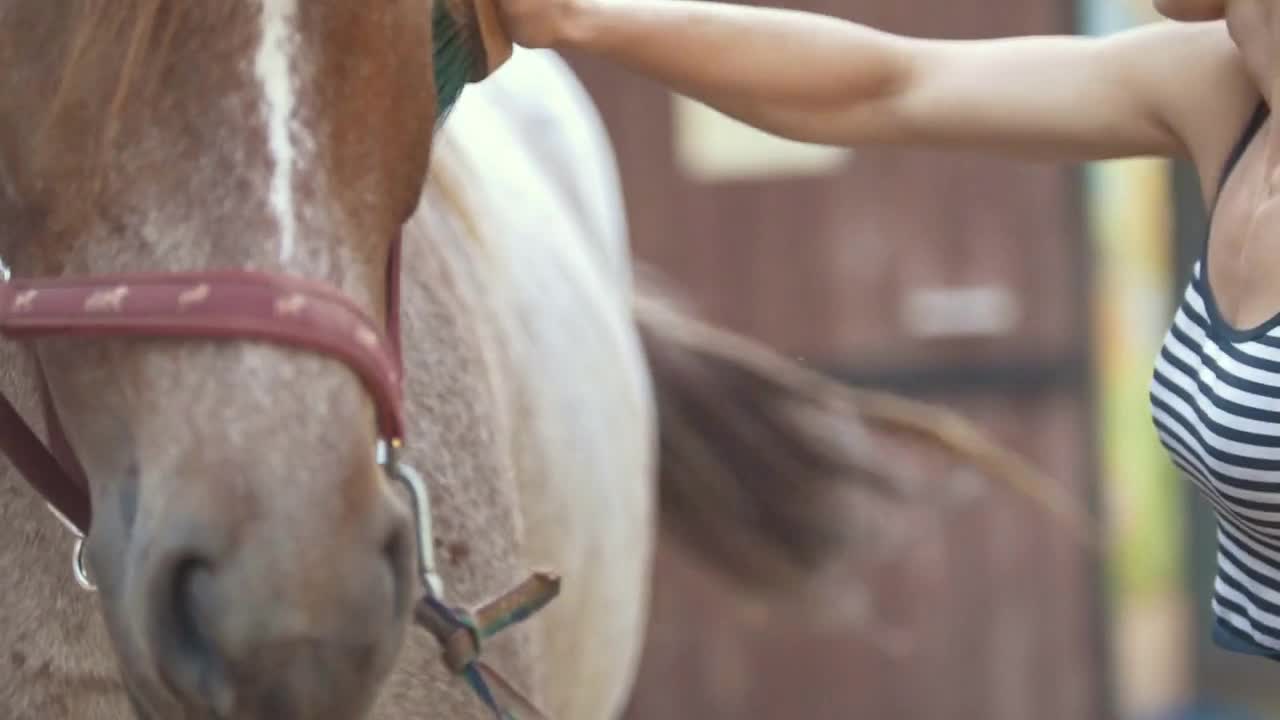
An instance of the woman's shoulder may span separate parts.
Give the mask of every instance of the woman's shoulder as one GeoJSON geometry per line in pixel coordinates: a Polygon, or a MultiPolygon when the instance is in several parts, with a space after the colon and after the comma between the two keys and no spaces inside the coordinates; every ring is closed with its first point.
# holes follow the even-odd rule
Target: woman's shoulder
{"type": "Polygon", "coordinates": [[[1165,34],[1168,62],[1158,81],[1163,85],[1157,91],[1164,94],[1169,123],[1182,140],[1189,158],[1196,167],[1207,198],[1212,197],[1221,179],[1224,167],[1263,98],[1258,85],[1249,73],[1239,49],[1222,21],[1202,23],[1157,23],[1148,32],[1165,34]]]}

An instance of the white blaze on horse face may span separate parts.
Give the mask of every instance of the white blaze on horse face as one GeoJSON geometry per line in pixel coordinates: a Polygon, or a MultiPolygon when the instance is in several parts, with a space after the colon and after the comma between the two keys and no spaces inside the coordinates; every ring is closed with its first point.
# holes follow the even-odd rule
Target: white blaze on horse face
{"type": "Polygon", "coordinates": [[[277,219],[281,236],[280,261],[287,261],[294,251],[297,229],[297,221],[293,181],[298,155],[293,134],[293,120],[297,104],[294,61],[297,48],[295,23],[297,12],[297,0],[262,0],[261,37],[255,60],[255,73],[262,90],[269,152],[272,162],[272,174],[269,192],[270,205],[277,219]]]}

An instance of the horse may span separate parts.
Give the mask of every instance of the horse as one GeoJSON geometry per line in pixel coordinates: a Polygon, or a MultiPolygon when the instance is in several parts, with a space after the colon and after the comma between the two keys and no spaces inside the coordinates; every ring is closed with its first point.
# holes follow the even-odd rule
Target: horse
{"type": "MultiPolygon", "coordinates": [[[[630,255],[624,199],[607,131],[571,69],[554,54],[501,47],[483,3],[253,0],[175,4],[156,0],[11,0],[0,15],[0,254],[13,278],[88,278],[225,271],[285,274],[332,287],[381,329],[395,328],[403,373],[404,464],[426,470],[430,517],[418,516],[388,477],[378,451],[385,399],[343,359],[261,337],[51,334],[1,345],[0,386],[23,420],[71,459],[85,482],[92,520],[77,567],[98,592],[85,593],[72,582],[67,560],[72,538],[13,466],[0,468],[0,663],[0,714],[8,718],[477,719],[499,714],[442,662],[439,638],[411,627],[428,557],[452,605],[469,608],[507,589],[530,568],[550,568],[563,579],[558,599],[529,621],[485,643],[486,660],[553,719],[598,720],[622,713],[641,653],[654,544],[660,526],[679,532],[714,567],[749,590],[787,594],[831,563],[846,563],[875,538],[853,507],[885,507],[901,500],[899,477],[877,460],[863,417],[836,385],[742,339],[705,326],[649,281],[630,255]],[[442,22],[479,72],[444,120],[439,52],[442,22]]],[[[126,283],[88,297],[83,312],[120,313],[134,298],[126,283]]],[[[198,282],[177,295],[178,313],[223,289],[198,282]]],[[[311,294],[276,299],[276,315],[297,313],[311,294]]],[[[13,315],[40,301],[22,293],[2,295],[13,315]]]]}

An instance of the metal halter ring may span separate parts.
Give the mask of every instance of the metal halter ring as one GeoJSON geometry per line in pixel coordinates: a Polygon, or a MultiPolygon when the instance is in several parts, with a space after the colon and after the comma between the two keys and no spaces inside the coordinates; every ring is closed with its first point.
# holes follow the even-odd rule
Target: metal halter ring
{"type": "Polygon", "coordinates": [[[400,483],[408,490],[417,533],[417,553],[419,574],[427,591],[435,598],[444,598],[444,583],[437,570],[434,553],[434,535],[432,525],[432,511],[428,487],[420,474],[410,466],[399,462],[398,454],[401,444],[398,440],[386,441],[379,441],[377,449],[377,461],[390,478],[400,483]]]}
{"type": "Polygon", "coordinates": [[[87,570],[84,554],[84,536],[74,524],[53,506],[47,504],[48,508],[52,513],[74,537],[72,563],[73,575],[78,585],[84,590],[90,592],[96,592],[98,588],[91,578],[87,570]]]}

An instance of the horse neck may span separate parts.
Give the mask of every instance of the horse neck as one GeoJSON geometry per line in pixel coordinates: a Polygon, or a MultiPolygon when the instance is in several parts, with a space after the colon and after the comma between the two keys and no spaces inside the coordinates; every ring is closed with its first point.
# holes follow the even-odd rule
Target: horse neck
{"type": "MultiPolygon", "coordinates": [[[[402,326],[406,383],[405,398],[409,427],[405,459],[430,479],[438,562],[445,580],[448,601],[463,605],[477,604],[504,590],[527,569],[522,549],[524,528],[512,441],[514,383],[512,378],[491,270],[477,224],[465,219],[468,210],[456,172],[456,160],[446,151],[433,159],[432,173],[418,211],[405,227],[402,286],[402,326]]],[[[440,694],[432,695],[431,682],[423,682],[420,658],[433,658],[440,650],[421,633],[410,633],[405,659],[391,682],[406,692],[387,693],[375,718],[410,715],[429,702],[444,717],[470,718],[475,710],[470,698],[457,708],[443,707],[440,694]]],[[[518,641],[497,643],[492,661],[522,687],[536,688],[536,643],[527,634],[517,633],[518,641]]]]}

